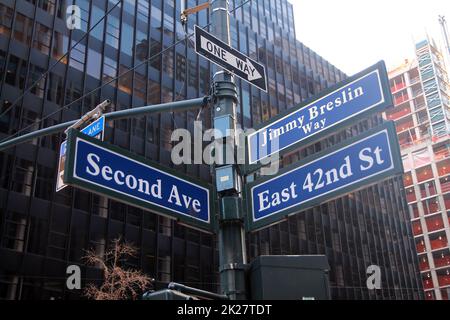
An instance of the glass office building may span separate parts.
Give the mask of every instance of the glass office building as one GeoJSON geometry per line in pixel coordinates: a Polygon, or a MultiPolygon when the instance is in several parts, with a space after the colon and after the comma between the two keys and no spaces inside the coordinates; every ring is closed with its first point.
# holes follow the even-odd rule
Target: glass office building
{"type": "MultiPolygon", "coordinates": [[[[36,84],[13,109],[0,118],[0,139],[27,128],[21,133],[78,118],[106,98],[113,102],[108,111],[204,96],[210,90],[211,66],[209,62],[195,54],[192,39],[171,45],[192,32],[195,24],[205,27],[209,22],[208,9],[188,18],[187,32],[179,22],[180,0],[124,0],[103,20],[99,20],[118,1],[1,0],[0,8],[0,115],[32,84],[36,84]],[[68,30],[66,8],[71,4],[80,6],[80,29],[68,30]],[[44,78],[40,75],[58,60],[62,60],[44,78]],[[99,21],[87,38],[82,36],[99,21]],[[63,55],[80,40],[67,57],[63,55]]],[[[79,298],[80,292],[65,288],[66,266],[73,264],[83,265],[81,259],[86,249],[93,248],[101,255],[111,240],[121,236],[139,248],[139,256],[125,262],[128,266],[141,269],[155,279],[157,288],[174,281],[212,291],[218,291],[218,257],[216,237],[182,226],[167,218],[71,187],[55,193],[56,172],[59,146],[64,138],[63,133],[37,139],[0,153],[0,299],[58,299],[79,298]]],[[[293,216],[279,224],[247,236],[248,259],[265,254],[327,254],[331,266],[330,275],[333,299],[377,299],[422,298],[422,291],[402,180],[399,176],[347,195],[293,216]],[[368,290],[366,268],[374,263],[382,269],[382,290],[368,290]]],[[[238,79],[239,99],[238,119],[243,128],[250,128],[303,101],[329,86],[344,79],[346,75],[296,39],[292,5],[285,0],[253,0],[231,14],[231,45],[265,65],[268,75],[268,93],[263,92],[238,79]]],[[[178,127],[192,129],[198,112],[182,112],[107,122],[105,141],[171,167],[171,132],[178,127]]],[[[375,115],[348,129],[284,157],[283,165],[291,163],[377,125],[383,121],[381,115],[375,115]]],[[[175,169],[212,183],[209,166],[203,165],[186,165],[175,169]]],[[[83,268],[83,281],[101,279],[101,273],[97,268],[83,268]]],[[[210,110],[205,110],[199,115],[207,128],[211,125],[210,110]]],[[[202,2],[187,0],[187,6],[192,7],[202,2]]],[[[242,3],[236,0],[229,3],[232,8],[242,3]]]]}

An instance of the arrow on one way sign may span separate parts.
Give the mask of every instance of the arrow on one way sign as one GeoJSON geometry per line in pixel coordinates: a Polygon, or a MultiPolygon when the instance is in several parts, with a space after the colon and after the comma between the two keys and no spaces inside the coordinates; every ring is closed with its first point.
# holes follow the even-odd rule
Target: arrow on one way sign
{"type": "Polygon", "coordinates": [[[262,90],[267,92],[266,76],[265,69],[263,65],[255,61],[231,47],[227,44],[208,33],[199,27],[195,25],[196,48],[196,52],[216,64],[238,76],[244,80],[256,86],[262,90]]]}

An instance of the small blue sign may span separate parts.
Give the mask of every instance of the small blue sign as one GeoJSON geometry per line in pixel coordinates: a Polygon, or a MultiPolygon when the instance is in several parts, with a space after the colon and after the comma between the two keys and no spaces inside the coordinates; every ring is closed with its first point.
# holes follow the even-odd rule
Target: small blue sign
{"type": "Polygon", "coordinates": [[[63,141],[60,146],[60,153],[59,151],[60,157],[65,156],[67,148],[67,141],[63,141]]]}
{"type": "Polygon", "coordinates": [[[288,113],[278,118],[247,136],[248,152],[248,164],[254,164],[267,157],[301,143],[306,143],[313,137],[318,138],[318,133],[325,134],[331,130],[336,130],[337,125],[344,125],[357,120],[359,116],[369,112],[379,111],[392,103],[384,63],[380,62],[376,65],[345,81],[330,92],[300,106],[294,110],[289,110],[288,113]]]}
{"type": "Polygon", "coordinates": [[[94,137],[99,136],[97,135],[103,134],[105,125],[105,117],[103,116],[98,119],[87,126],[81,130],[81,132],[89,136],[94,137]]]}
{"type": "MultiPolygon", "coordinates": [[[[65,164],[65,159],[67,148],[67,139],[61,143],[60,147],[59,158],[57,178],[56,187],[56,192],[58,192],[66,187],[63,181],[64,170],[65,164]]],[[[105,125],[105,117],[103,116],[98,119],[87,126],[80,131],[89,136],[95,137],[99,139],[103,140],[103,137],[105,125]]]]}
{"type": "Polygon", "coordinates": [[[249,186],[251,219],[251,230],[274,222],[289,214],[301,211],[308,207],[356,189],[387,177],[394,174],[402,172],[401,159],[395,135],[395,127],[389,122],[376,132],[352,142],[347,142],[346,146],[324,155],[320,155],[316,160],[310,161],[293,169],[288,169],[280,175],[262,182],[255,182],[253,186],[249,186]]]}
{"type": "Polygon", "coordinates": [[[194,221],[204,227],[211,228],[210,188],[201,185],[167,172],[147,163],[137,160],[114,148],[104,143],[85,137],[76,136],[75,140],[73,140],[74,146],[69,146],[68,158],[70,163],[65,177],[66,183],[86,189],[93,192],[148,209],[152,209],[158,213],[178,218],[190,222],[194,221]]]}

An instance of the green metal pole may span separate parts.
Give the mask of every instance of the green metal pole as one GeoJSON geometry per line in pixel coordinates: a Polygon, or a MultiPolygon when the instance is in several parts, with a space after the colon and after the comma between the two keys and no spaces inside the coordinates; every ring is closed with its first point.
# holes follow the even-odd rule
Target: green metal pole
{"type": "MultiPolygon", "coordinates": [[[[199,108],[205,106],[209,102],[209,97],[192,99],[160,104],[127,109],[104,114],[106,120],[116,120],[124,118],[143,116],[155,113],[178,111],[185,111],[199,108]]],[[[34,139],[40,137],[57,133],[63,131],[78,121],[79,120],[74,120],[63,123],[31,132],[5,141],[0,143],[0,151],[34,139]]]]}
{"type": "MultiPolygon", "coordinates": [[[[239,300],[246,299],[245,268],[246,259],[245,238],[242,208],[242,198],[240,194],[242,183],[238,175],[237,164],[228,165],[224,161],[224,165],[216,165],[215,170],[217,184],[220,184],[221,173],[223,169],[229,170],[230,174],[226,179],[233,179],[232,183],[233,187],[222,191],[218,185],[220,203],[218,240],[219,252],[219,269],[222,294],[226,295],[233,300],[239,300]]],[[[237,122],[236,109],[238,99],[236,86],[232,75],[216,67],[214,77],[214,128],[221,131],[222,141],[232,148],[224,148],[236,152],[236,141],[233,134],[229,135],[230,130],[235,130],[237,122]]],[[[227,0],[211,0],[210,15],[212,28],[211,32],[219,39],[230,45],[229,5],[227,0]]]]}

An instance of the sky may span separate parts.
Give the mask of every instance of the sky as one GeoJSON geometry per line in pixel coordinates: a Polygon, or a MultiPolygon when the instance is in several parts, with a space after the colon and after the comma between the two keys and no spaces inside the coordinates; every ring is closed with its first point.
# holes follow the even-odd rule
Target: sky
{"type": "Polygon", "coordinates": [[[439,15],[445,16],[447,23],[447,28],[450,32],[450,0],[289,0],[293,5],[297,39],[350,76],[370,66],[380,60],[385,60],[388,69],[396,68],[408,58],[414,58],[414,44],[426,38],[427,33],[444,50],[443,37],[438,19],[439,15]]]}

